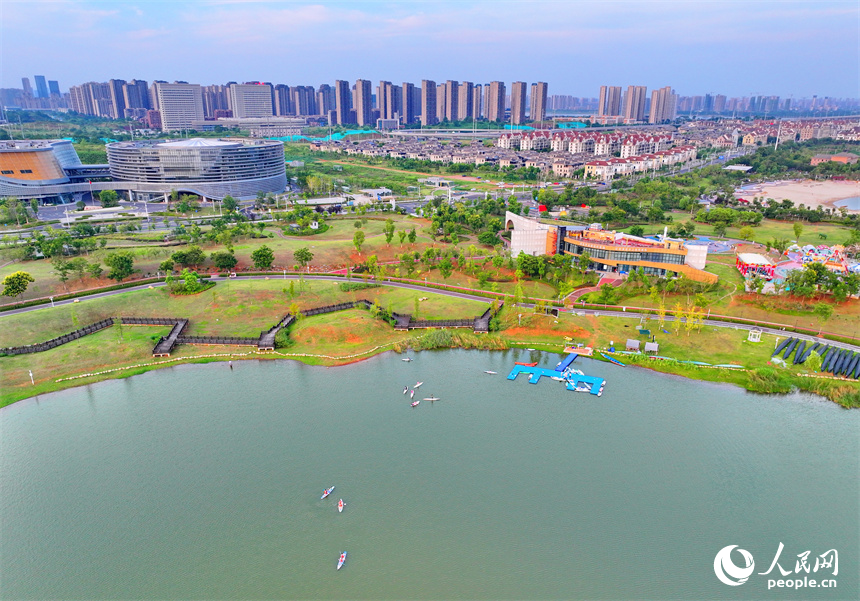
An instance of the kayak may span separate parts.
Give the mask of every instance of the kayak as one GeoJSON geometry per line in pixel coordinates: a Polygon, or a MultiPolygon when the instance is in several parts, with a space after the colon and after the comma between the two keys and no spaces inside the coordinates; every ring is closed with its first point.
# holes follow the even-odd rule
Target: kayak
{"type": "Polygon", "coordinates": [[[401,359],[402,361],[407,362],[411,362],[412,360],[412,359],[408,357],[406,358],[401,359]]]}
{"type": "Polygon", "coordinates": [[[423,399],[425,401],[434,401],[441,400],[437,397],[428,397],[423,399]]]}
{"type": "Polygon", "coordinates": [[[344,551],[340,556],[338,562],[337,566],[337,570],[341,569],[341,568],[344,564],[347,556],[347,552],[344,551]]]}
{"type": "Polygon", "coordinates": [[[414,399],[414,392],[415,394],[414,388],[410,393],[410,401],[413,397],[414,399]]]}
{"type": "Polygon", "coordinates": [[[423,383],[424,382],[418,381],[414,387],[416,389],[420,387],[423,383]]]}
{"type": "Polygon", "coordinates": [[[408,391],[408,386],[405,386],[403,392],[404,396],[408,391]]]}
{"type": "Polygon", "coordinates": [[[419,405],[420,400],[417,400],[411,403],[411,407],[415,407],[419,405]]]}
{"type": "Polygon", "coordinates": [[[492,375],[496,375],[497,373],[498,372],[487,370],[485,370],[484,373],[492,375]]]}
{"type": "Polygon", "coordinates": [[[322,497],[321,495],[321,500],[326,498],[327,497],[332,493],[336,486],[332,486],[332,487],[325,489],[324,490],[322,497]]]}
{"type": "Polygon", "coordinates": [[[537,365],[537,362],[530,363],[522,362],[515,362],[515,365],[525,366],[534,367],[537,365]]]}
{"type": "Polygon", "coordinates": [[[342,499],[340,499],[338,503],[338,511],[341,512],[342,512],[344,507],[344,503],[342,499]]]}

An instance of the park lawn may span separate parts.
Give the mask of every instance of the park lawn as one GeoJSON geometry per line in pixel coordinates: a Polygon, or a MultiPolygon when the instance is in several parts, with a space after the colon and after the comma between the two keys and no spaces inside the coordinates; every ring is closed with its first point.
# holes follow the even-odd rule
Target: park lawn
{"type": "Polygon", "coordinates": [[[350,310],[310,317],[301,319],[289,329],[289,337],[293,344],[281,352],[288,353],[318,355],[324,355],[345,359],[352,355],[367,353],[377,347],[408,339],[412,335],[405,332],[396,332],[389,323],[372,316],[369,311],[358,309],[350,310]]]}
{"type": "MultiPolygon", "coordinates": [[[[792,243],[796,242],[802,246],[808,244],[818,245],[823,244],[831,245],[844,244],[850,236],[850,229],[843,226],[831,223],[816,223],[802,222],[803,230],[799,239],[795,236],[793,228],[794,222],[781,221],[765,219],[758,226],[752,227],[754,234],[753,241],[763,245],[774,239],[787,239],[792,243]],[[821,239],[820,234],[825,235],[826,239],[821,239]]],[[[715,237],[713,226],[704,223],[694,222],[695,228],[693,235],[715,237]]],[[[739,239],[741,226],[728,227],[725,238],[739,239]]],[[[688,223],[693,219],[687,214],[674,213],[673,216],[676,223],[688,223]]]]}
{"type": "Polygon", "coordinates": [[[274,278],[270,280],[228,280],[216,283],[215,287],[196,295],[172,297],[162,288],[133,291],[103,298],[83,299],[79,302],[53,307],[48,307],[17,315],[0,315],[0,347],[26,345],[45,341],[109,317],[128,316],[190,318],[189,335],[210,335],[255,337],[282,319],[289,311],[290,306],[294,301],[301,310],[360,299],[374,301],[382,308],[401,313],[414,313],[415,298],[428,297],[420,303],[422,317],[428,319],[454,319],[476,317],[486,310],[487,303],[440,295],[431,290],[417,291],[383,286],[345,293],[339,289],[339,282],[306,281],[302,293],[300,281],[274,278]],[[290,282],[294,283],[295,297],[291,299],[288,292],[290,282]]]}

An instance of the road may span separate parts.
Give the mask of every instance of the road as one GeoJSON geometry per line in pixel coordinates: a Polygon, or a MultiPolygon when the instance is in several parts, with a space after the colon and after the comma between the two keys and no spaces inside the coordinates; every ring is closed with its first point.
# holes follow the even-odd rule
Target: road
{"type": "MultiPolygon", "coordinates": [[[[833,347],[860,352],[860,345],[855,345],[823,339],[816,336],[786,332],[781,329],[752,325],[738,324],[712,319],[706,319],[702,323],[707,326],[743,330],[747,331],[757,328],[766,333],[778,336],[789,336],[809,342],[819,342],[828,344],[833,347]]],[[[375,281],[380,285],[444,295],[451,297],[488,303],[488,298],[460,292],[435,289],[415,284],[397,282],[375,281]]],[[[611,310],[578,309],[575,307],[571,309],[563,309],[562,312],[573,313],[579,315],[606,316],[634,319],[640,319],[644,315],[633,309],[621,311],[611,310]]],[[[79,298],[77,302],[85,302],[90,299],[103,298],[131,291],[161,287],[166,285],[162,282],[93,294],[79,298]]],[[[0,312],[0,318],[46,308],[47,304],[0,312]]],[[[308,275],[303,276],[305,280],[314,280],[343,282],[345,278],[322,275],[308,275]]],[[[280,276],[239,276],[231,280],[253,280],[280,279],[280,276]]],[[[54,302],[54,307],[74,303],[75,299],[54,302]]],[[[225,276],[212,276],[212,281],[229,281],[225,276]]],[[[302,276],[286,275],[283,279],[296,280],[302,276]]],[[[669,323],[676,321],[675,317],[667,315],[664,320],[669,323]]],[[[533,308],[533,305],[521,305],[525,308],[533,308]]]]}

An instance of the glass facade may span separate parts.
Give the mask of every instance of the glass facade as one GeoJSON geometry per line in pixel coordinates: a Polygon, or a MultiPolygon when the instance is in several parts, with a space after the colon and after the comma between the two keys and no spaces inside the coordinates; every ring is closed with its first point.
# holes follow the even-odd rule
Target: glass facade
{"type": "Polygon", "coordinates": [[[633,248],[621,250],[616,249],[594,248],[580,245],[574,242],[564,241],[564,250],[566,254],[580,255],[586,251],[592,259],[601,259],[621,263],[626,261],[635,262],[645,262],[684,265],[685,254],[654,252],[646,248],[640,249],[633,248]]]}

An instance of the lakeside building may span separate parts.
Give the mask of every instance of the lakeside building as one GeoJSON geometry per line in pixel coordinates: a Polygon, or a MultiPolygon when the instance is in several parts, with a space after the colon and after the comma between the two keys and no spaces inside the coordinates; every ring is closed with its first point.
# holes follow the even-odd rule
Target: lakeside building
{"type": "Polygon", "coordinates": [[[68,200],[72,199],[73,188],[79,188],[81,192],[88,189],[89,180],[108,176],[108,165],[83,165],[80,160],[71,141],[65,140],[23,140],[0,142],[0,196],[13,196],[23,200],[36,199],[62,198],[68,200]]]}
{"type": "Polygon", "coordinates": [[[646,274],[663,277],[684,276],[698,282],[715,283],[719,277],[704,270],[707,260],[708,248],[706,244],[695,244],[663,235],[651,238],[633,236],[629,234],[605,230],[598,223],[587,226],[559,225],[547,223],[506,212],[504,229],[511,232],[510,254],[515,257],[521,252],[532,255],[544,255],[567,254],[578,258],[586,251],[596,271],[627,273],[642,268],[646,274]]]}

